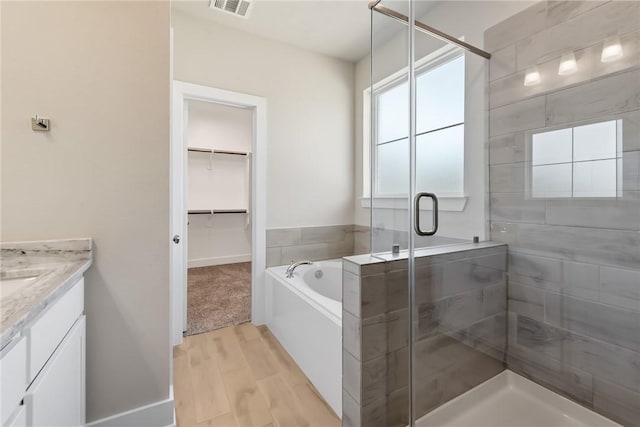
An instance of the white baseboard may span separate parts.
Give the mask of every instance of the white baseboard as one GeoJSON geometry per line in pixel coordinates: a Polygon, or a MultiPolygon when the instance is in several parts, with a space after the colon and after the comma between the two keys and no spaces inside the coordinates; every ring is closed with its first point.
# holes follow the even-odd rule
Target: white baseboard
{"type": "Polygon", "coordinates": [[[188,268],[202,267],[236,263],[247,262],[251,262],[251,254],[244,254],[240,255],[209,258],[192,259],[188,260],[188,268]]]}
{"type": "Polygon", "coordinates": [[[173,387],[171,387],[169,398],[120,413],[98,420],[88,423],[87,427],[176,427],[173,392],[173,387]]]}

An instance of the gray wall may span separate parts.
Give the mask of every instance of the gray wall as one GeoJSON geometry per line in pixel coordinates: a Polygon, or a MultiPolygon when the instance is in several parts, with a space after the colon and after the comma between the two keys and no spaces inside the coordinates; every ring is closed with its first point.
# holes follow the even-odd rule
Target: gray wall
{"type": "Polygon", "coordinates": [[[492,54],[490,78],[490,143],[491,239],[509,244],[509,336],[508,367],[530,378],[628,426],[640,426],[640,150],[640,2],[562,1],[537,4],[487,31],[485,45],[492,54]],[[526,131],[614,118],[623,119],[624,138],[622,158],[623,177],[621,198],[616,199],[528,199],[526,195],[527,148],[526,131]],[[621,36],[624,54],[623,59],[605,64],[600,61],[603,40],[612,34],[621,36]],[[575,51],[579,72],[565,77],[556,75],[560,56],[570,50],[575,51]],[[525,69],[537,64],[542,76],[541,84],[529,87],[523,85],[525,69]]]}
{"type": "Polygon", "coordinates": [[[93,237],[95,262],[86,275],[87,355],[87,419],[91,421],[170,397],[169,279],[169,1],[43,2],[1,1],[2,98],[1,237],[3,241],[33,240],[93,237]],[[51,132],[32,132],[29,118],[35,114],[51,119],[51,132]]]}
{"type": "MultiPolygon", "coordinates": [[[[415,355],[416,419],[504,370],[506,343],[506,278],[507,246],[486,244],[476,246],[470,244],[442,249],[439,255],[416,258],[416,302],[414,307],[416,330],[415,355]]],[[[343,259],[343,426],[406,426],[408,422],[409,395],[408,382],[409,373],[407,269],[407,260],[384,261],[365,255],[343,259]]]]}

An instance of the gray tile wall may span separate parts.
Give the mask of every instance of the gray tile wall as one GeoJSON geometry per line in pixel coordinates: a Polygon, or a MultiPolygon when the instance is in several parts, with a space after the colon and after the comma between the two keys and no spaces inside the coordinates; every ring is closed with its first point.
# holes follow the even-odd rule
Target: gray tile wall
{"type": "MultiPolygon", "coordinates": [[[[416,368],[414,375],[416,387],[416,413],[419,417],[504,370],[506,339],[506,274],[507,252],[505,244],[499,246],[458,251],[416,259],[416,300],[414,321],[417,339],[415,344],[416,368]]],[[[406,426],[408,422],[408,328],[407,261],[399,260],[386,262],[366,256],[343,259],[343,426],[406,426]]]]}
{"type": "Polygon", "coordinates": [[[509,327],[508,367],[627,426],[640,426],[640,192],[640,1],[554,1],[541,2],[485,32],[485,47],[494,54],[490,64],[490,129],[489,148],[491,220],[491,240],[509,243],[508,323],[509,327]],[[529,199],[526,192],[527,154],[526,131],[613,118],[623,119],[622,190],[619,199],[529,199]],[[600,57],[604,37],[619,35],[625,56],[616,62],[602,63],[600,57]],[[557,76],[560,55],[574,50],[579,71],[569,76],[557,76]],[[539,85],[528,87],[523,86],[525,70],[537,64],[542,80],[539,85]]]}
{"type": "Polygon", "coordinates": [[[368,227],[365,231],[361,227],[350,224],[347,225],[269,229],[266,233],[267,249],[266,247],[267,267],[289,264],[293,260],[310,260],[315,261],[339,258],[365,252],[361,252],[361,242],[365,235],[368,242],[368,227]],[[356,242],[359,243],[356,249],[356,242]]]}

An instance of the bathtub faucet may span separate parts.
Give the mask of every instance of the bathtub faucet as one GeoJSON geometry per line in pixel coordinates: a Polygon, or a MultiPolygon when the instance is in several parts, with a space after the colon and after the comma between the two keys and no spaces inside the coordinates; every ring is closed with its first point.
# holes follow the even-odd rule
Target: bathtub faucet
{"type": "Polygon", "coordinates": [[[313,263],[314,262],[308,260],[304,260],[302,261],[298,261],[296,262],[292,261],[288,267],[285,274],[286,278],[292,278],[293,276],[294,271],[298,266],[303,265],[312,265],[313,263]]]}

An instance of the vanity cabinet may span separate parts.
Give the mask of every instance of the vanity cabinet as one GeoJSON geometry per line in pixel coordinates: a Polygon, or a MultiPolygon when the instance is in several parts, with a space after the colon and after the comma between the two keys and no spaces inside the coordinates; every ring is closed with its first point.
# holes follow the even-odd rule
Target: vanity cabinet
{"type": "Polygon", "coordinates": [[[23,328],[21,334],[8,345],[9,350],[1,352],[0,371],[2,383],[1,427],[80,426],[85,425],[85,348],[84,279],[82,278],[41,313],[38,317],[23,328]]]}

